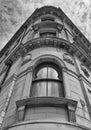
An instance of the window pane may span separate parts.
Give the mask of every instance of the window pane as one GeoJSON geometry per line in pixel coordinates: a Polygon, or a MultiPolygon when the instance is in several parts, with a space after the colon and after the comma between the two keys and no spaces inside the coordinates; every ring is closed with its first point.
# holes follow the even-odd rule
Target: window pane
{"type": "Polygon", "coordinates": [[[32,94],[33,98],[34,97],[46,96],[46,82],[41,82],[43,81],[39,82],[33,83],[32,94]]]}
{"type": "Polygon", "coordinates": [[[47,78],[47,67],[44,67],[46,68],[42,68],[37,74],[37,77],[38,79],[47,78]]]}
{"type": "Polygon", "coordinates": [[[48,67],[48,78],[54,79],[58,79],[58,74],[56,70],[50,67],[48,67]]]}
{"type": "Polygon", "coordinates": [[[62,85],[58,82],[48,82],[48,96],[57,97],[59,97],[59,87],[62,87],[59,85],[62,85]]]}
{"type": "Polygon", "coordinates": [[[46,62],[43,66],[39,67],[41,69],[38,69],[37,74],[36,72],[35,77],[33,83],[31,95],[33,97],[38,97],[47,96],[56,97],[63,96],[62,85],[59,78],[59,74],[57,70],[56,72],[55,65],[54,68],[52,64],[46,64],[46,62]]]}

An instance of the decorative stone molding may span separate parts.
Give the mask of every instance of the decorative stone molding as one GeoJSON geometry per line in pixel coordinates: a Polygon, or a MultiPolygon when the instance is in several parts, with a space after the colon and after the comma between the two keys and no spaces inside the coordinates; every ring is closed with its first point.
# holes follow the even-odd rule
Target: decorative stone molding
{"type": "Polygon", "coordinates": [[[44,46],[55,47],[59,48],[63,48],[68,49],[69,47],[69,43],[68,45],[69,42],[63,39],[54,37],[51,39],[51,37],[47,37],[45,38],[39,38],[33,39],[27,42],[25,42],[27,43],[23,45],[21,44],[19,45],[14,52],[5,59],[5,63],[7,63],[12,62],[12,63],[16,61],[19,57],[24,55],[28,53],[28,52],[32,50],[40,47],[41,45],[41,47],[44,46]]]}
{"type": "Polygon", "coordinates": [[[26,106],[22,106],[18,108],[17,111],[17,120],[19,121],[23,121],[24,119],[25,107],[26,106]]]}
{"type": "Polygon", "coordinates": [[[50,31],[50,27],[52,29],[57,29],[55,30],[61,31],[63,27],[64,26],[60,24],[52,21],[44,21],[46,22],[42,22],[35,25],[33,25],[33,30],[36,31],[41,30],[39,29],[44,29],[48,28],[50,31]]]}
{"type": "MultiPolygon", "coordinates": [[[[84,45],[84,49],[86,53],[87,51],[87,54],[89,49],[90,51],[89,46],[90,48],[90,43],[84,36],[71,21],[64,13],[60,8],[56,8],[52,6],[45,6],[47,7],[43,7],[39,9],[36,9],[32,16],[28,19],[18,31],[8,43],[7,46],[4,47],[1,51],[0,57],[8,50],[6,49],[10,49],[9,48],[16,40],[26,29],[27,26],[27,28],[29,27],[31,23],[33,23],[35,19],[39,19],[38,18],[43,16],[44,15],[48,15],[46,14],[50,15],[54,15],[52,16],[56,17],[54,16],[58,17],[68,25],[74,33],[74,41],[78,42],[77,43],[77,45],[79,48],[78,44],[79,42],[81,47],[82,46],[84,45]],[[81,41],[80,43],[78,39],[82,40],[81,41]]],[[[91,60],[90,61],[91,63],[91,60]]]]}
{"type": "Polygon", "coordinates": [[[70,122],[76,122],[75,109],[75,107],[71,104],[69,102],[67,108],[68,106],[68,118],[70,122]]]}
{"type": "Polygon", "coordinates": [[[81,98],[80,100],[82,107],[85,107],[86,104],[85,103],[81,98]]]}
{"type": "Polygon", "coordinates": [[[26,106],[33,107],[48,107],[46,106],[55,107],[63,107],[63,106],[68,108],[68,113],[69,121],[74,122],[76,121],[75,112],[77,105],[77,101],[71,100],[72,99],[67,99],[62,97],[58,98],[60,97],[33,97],[31,98],[32,97],[28,98],[16,101],[17,110],[18,114],[18,119],[23,121],[24,117],[25,108],[26,106]]]}
{"type": "Polygon", "coordinates": [[[31,88],[32,84],[31,86],[32,82],[32,70],[31,68],[31,72],[27,73],[24,87],[21,99],[29,98],[30,96],[30,92],[31,88]]]}
{"type": "Polygon", "coordinates": [[[80,101],[82,108],[83,112],[83,116],[86,117],[85,112],[85,107],[86,105],[84,100],[80,99],[80,101]]]}
{"type": "Polygon", "coordinates": [[[41,17],[41,21],[55,21],[55,17],[52,15],[48,14],[46,15],[45,15],[41,17]]]}
{"type": "Polygon", "coordinates": [[[63,74],[63,78],[64,90],[65,96],[66,98],[70,98],[71,92],[70,87],[68,83],[69,83],[68,78],[68,71],[66,67],[64,68],[63,66],[62,70],[63,74]]]}
{"type": "Polygon", "coordinates": [[[56,47],[60,49],[61,48],[68,49],[69,47],[69,43],[68,45],[69,42],[63,39],[54,37],[53,38],[49,37],[44,38],[46,37],[44,37],[40,38],[42,37],[34,39],[33,39],[27,42],[24,46],[27,51],[28,52],[32,50],[43,46],[56,47]],[[31,44],[30,45],[30,43],[31,43],[31,44]]]}
{"type": "Polygon", "coordinates": [[[32,60],[32,54],[28,54],[24,56],[23,61],[21,65],[23,65],[28,62],[32,60]]]}
{"type": "Polygon", "coordinates": [[[63,60],[71,64],[72,65],[74,65],[74,63],[71,57],[68,53],[64,53],[63,56],[63,60]]]}
{"type": "Polygon", "coordinates": [[[82,63],[81,65],[81,69],[86,77],[88,78],[90,76],[88,71],[84,65],[82,63]]]}

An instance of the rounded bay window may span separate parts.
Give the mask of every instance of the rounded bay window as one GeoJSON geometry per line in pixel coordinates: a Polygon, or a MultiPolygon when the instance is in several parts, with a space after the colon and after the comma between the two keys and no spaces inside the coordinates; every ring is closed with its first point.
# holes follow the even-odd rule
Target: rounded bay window
{"type": "Polygon", "coordinates": [[[30,96],[33,97],[62,97],[64,96],[63,92],[62,77],[62,73],[60,67],[55,64],[54,64],[50,62],[45,62],[43,63],[38,65],[35,70],[33,77],[32,85],[31,94],[30,96]]]}

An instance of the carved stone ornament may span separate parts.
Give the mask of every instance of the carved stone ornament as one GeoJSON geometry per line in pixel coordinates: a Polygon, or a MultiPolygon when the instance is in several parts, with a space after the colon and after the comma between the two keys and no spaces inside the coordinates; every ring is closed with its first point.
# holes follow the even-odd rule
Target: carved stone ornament
{"type": "Polygon", "coordinates": [[[88,78],[90,76],[88,71],[84,65],[82,63],[81,65],[81,69],[86,77],[88,78]]]}
{"type": "Polygon", "coordinates": [[[67,107],[68,112],[68,116],[69,122],[74,122],[76,121],[76,117],[75,113],[77,106],[77,101],[75,101],[71,99],[67,99],[62,97],[58,98],[54,97],[32,97],[32,98],[31,97],[27,98],[19,100],[16,101],[17,111],[17,118],[19,121],[23,121],[24,119],[26,105],[27,106],[31,108],[32,107],[49,107],[47,106],[56,107],[60,107],[58,108],[65,106],[63,107],[67,107]]]}
{"type": "Polygon", "coordinates": [[[22,65],[23,65],[28,62],[31,61],[32,57],[32,54],[28,54],[24,56],[22,65]]]}
{"type": "Polygon", "coordinates": [[[64,53],[63,56],[63,60],[71,64],[72,65],[74,65],[73,59],[72,58],[68,53],[64,53]]]}

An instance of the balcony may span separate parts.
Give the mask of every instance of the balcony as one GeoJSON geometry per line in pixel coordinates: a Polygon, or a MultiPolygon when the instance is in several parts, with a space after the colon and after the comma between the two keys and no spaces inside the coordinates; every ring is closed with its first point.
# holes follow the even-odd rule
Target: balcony
{"type": "Polygon", "coordinates": [[[52,107],[50,108],[54,107],[59,108],[64,108],[65,110],[65,107],[68,112],[68,120],[71,122],[75,122],[76,120],[75,113],[77,105],[77,101],[71,100],[72,99],[67,99],[63,97],[34,97],[30,98],[32,97],[24,99],[23,99],[16,101],[17,111],[18,117],[17,117],[19,121],[23,121],[24,119],[25,111],[25,107],[27,110],[27,107],[30,108],[43,107],[41,108],[46,107],[52,107]]]}
{"type": "Polygon", "coordinates": [[[46,21],[39,23],[33,26],[33,30],[36,31],[37,31],[41,29],[49,28],[50,29],[54,29],[60,31],[62,30],[63,26],[62,24],[57,23],[53,21],[54,22],[50,21],[46,21]]]}

